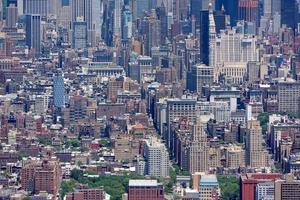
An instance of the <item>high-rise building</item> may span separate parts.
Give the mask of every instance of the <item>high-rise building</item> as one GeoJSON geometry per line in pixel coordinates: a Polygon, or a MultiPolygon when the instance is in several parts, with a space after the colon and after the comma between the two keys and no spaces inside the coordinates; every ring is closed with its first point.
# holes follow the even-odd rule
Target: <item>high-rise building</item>
{"type": "Polygon", "coordinates": [[[65,102],[65,92],[64,79],[62,75],[62,74],[59,73],[53,77],[53,87],[54,105],[55,107],[60,108],[64,106],[65,102]]]}
{"type": "Polygon", "coordinates": [[[73,22],[73,31],[72,44],[73,48],[78,49],[83,49],[87,47],[87,36],[88,38],[87,31],[87,23],[82,19],[84,18],[78,18],[77,21],[73,22]]]}
{"type": "Polygon", "coordinates": [[[132,12],[130,10],[129,6],[125,5],[122,14],[122,23],[121,27],[122,37],[123,40],[127,40],[131,38],[132,36],[132,30],[133,26],[131,25],[133,25],[132,18],[132,12]]]}
{"type": "Polygon", "coordinates": [[[3,22],[3,12],[4,10],[3,5],[3,1],[0,1],[0,28],[2,28],[3,22]]]}
{"type": "Polygon", "coordinates": [[[224,9],[225,10],[225,14],[230,16],[230,24],[231,26],[235,26],[238,20],[238,4],[239,0],[216,0],[216,10],[220,11],[220,10],[224,9]]]}
{"type": "Polygon", "coordinates": [[[292,174],[287,174],[285,180],[279,180],[275,181],[275,200],[296,200],[300,199],[300,181],[298,180],[294,180],[294,178],[292,174]]]}
{"type": "Polygon", "coordinates": [[[266,153],[263,148],[262,141],[263,143],[262,130],[259,121],[252,120],[247,122],[246,141],[246,146],[245,144],[246,152],[246,165],[251,167],[254,168],[267,167],[266,159],[266,153]]]}
{"type": "Polygon", "coordinates": [[[280,112],[292,113],[298,116],[299,116],[300,106],[300,83],[290,79],[285,80],[287,81],[280,81],[278,84],[278,101],[279,105],[278,110],[280,112]]]}
{"type": "Polygon", "coordinates": [[[96,27],[98,27],[98,31],[97,29],[98,35],[100,30],[100,25],[98,24],[100,19],[97,18],[97,13],[101,14],[101,6],[100,1],[90,0],[72,0],[71,2],[72,20],[72,24],[73,26],[75,21],[76,23],[79,17],[83,22],[87,23],[86,24],[87,36],[87,43],[91,46],[95,46],[96,44],[96,27]]]}
{"type": "Polygon", "coordinates": [[[207,10],[205,10],[200,12],[199,20],[200,24],[200,62],[206,65],[210,65],[209,62],[209,53],[210,48],[209,47],[210,41],[209,32],[210,34],[209,23],[209,11],[207,10]]]}
{"type": "Polygon", "coordinates": [[[221,31],[219,37],[215,39],[216,45],[212,47],[216,48],[213,52],[215,57],[211,56],[211,61],[214,65],[215,73],[216,78],[221,71],[225,63],[246,63],[250,61],[258,61],[257,52],[257,47],[256,45],[257,39],[251,35],[246,35],[239,33],[234,29],[232,30],[221,31]]]}
{"type": "Polygon", "coordinates": [[[11,28],[16,27],[16,25],[18,18],[18,9],[14,4],[10,4],[7,8],[7,14],[6,23],[6,27],[11,28]]]}
{"type": "Polygon", "coordinates": [[[39,15],[34,14],[32,15],[26,15],[25,18],[25,33],[26,37],[25,42],[28,47],[33,51],[35,56],[38,57],[40,56],[41,50],[41,16],[39,15]]]}
{"type": "Polygon", "coordinates": [[[213,3],[212,5],[212,9],[214,9],[215,8],[214,3],[216,1],[204,0],[191,0],[190,3],[190,15],[195,17],[196,22],[196,26],[197,28],[201,28],[201,11],[208,11],[209,9],[209,3],[213,3]]]}
{"type": "Polygon", "coordinates": [[[281,24],[283,24],[288,25],[286,26],[293,29],[293,31],[294,31],[297,25],[297,18],[299,14],[298,13],[298,7],[296,3],[296,0],[290,0],[286,1],[281,1],[281,24]]]}
{"type": "Polygon", "coordinates": [[[226,149],[226,167],[233,169],[238,169],[240,167],[245,167],[245,153],[244,149],[240,146],[231,146],[226,149]]]}
{"type": "Polygon", "coordinates": [[[164,192],[163,185],[157,182],[157,180],[129,180],[128,191],[128,200],[164,200],[164,192]]]}
{"type": "Polygon", "coordinates": [[[166,119],[167,129],[164,133],[163,138],[166,142],[169,149],[172,151],[174,143],[174,139],[171,135],[171,126],[172,122],[176,119],[181,119],[179,118],[185,117],[189,120],[188,121],[194,122],[196,118],[196,103],[197,101],[193,99],[168,99],[167,102],[166,119]]]}
{"type": "Polygon", "coordinates": [[[256,28],[257,28],[259,24],[258,25],[259,19],[259,4],[258,0],[239,0],[238,14],[238,18],[239,20],[243,20],[248,22],[252,22],[254,23],[256,28]]]}
{"type": "Polygon", "coordinates": [[[189,154],[189,171],[192,175],[196,172],[207,172],[209,167],[208,164],[208,148],[209,146],[207,140],[207,135],[205,130],[206,122],[200,117],[198,117],[194,126],[193,127],[192,136],[192,140],[190,145],[189,154]]]}
{"type": "Polygon", "coordinates": [[[191,79],[190,84],[189,82],[188,87],[190,91],[194,91],[200,94],[202,94],[202,87],[207,85],[211,85],[213,83],[214,79],[214,72],[213,67],[204,65],[202,64],[198,64],[193,66],[192,65],[191,79]]]}
{"type": "Polygon", "coordinates": [[[48,0],[24,0],[24,14],[29,15],[40,15],[42,17],[47,17],[49,13],[49,7],[51,2],[48,0]]]}
{"type": "Polygon", "coordinates": [[[134,22],[137,18],[141,18],[140,19],[144,16],[144,13],[149,11],[149,1],[147,0],[134,0],[133,3],[134,1],[133,12],[133,16],[134,22]]]}
{"type": "Polygon", "coordinates": [[[75,96],[72,96],[70,99],[70,122],[72,123],[76,123],[79,121],[77,120],[84,119],[86,117],[87,113],[87,105],[88,103],[87,98],[79,95],[75,96]]]}
{"type": "Polygon", "coordinates": [[[120,39],[121,37],[121,26],[122,16],[123,0],[115,0],[114,3],[114,35],[115,39],[120,39]]]}
{"type": "Polygon", "coordinates": [[[169,154],[164,144],[156,138],[153,137],[148,140],[146,140],[144,151],[144,155],[146,163],[146,175],[152,176],[160,178],[164,178],[168,176],[169,176],[169,171],[170,165],[169,158],[169,154]]]}
{"type": "Polygon", "coordinates": [[[26,165],[21,169],[21,181],[22,189],[26,190],[27,191],[31,191],[37,194],[41,192],[47,192],[54,195],[57,195],[60,187],[61,179],[61,170],[59,164],[56,160],[46,160],[40,161],[32,160],[26,165]]]}

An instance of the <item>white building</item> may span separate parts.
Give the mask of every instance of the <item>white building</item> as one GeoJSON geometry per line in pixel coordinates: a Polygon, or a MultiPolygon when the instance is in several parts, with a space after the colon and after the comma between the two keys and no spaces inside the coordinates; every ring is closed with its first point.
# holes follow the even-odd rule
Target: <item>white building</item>
{"type": "Polygon", "coordinates": [[[257,184],[256,187],[256,192],[255,190],[256,195],[256,199],[259,200],[274,200],[275,198],[275,189],[274,182],[272,181],[268,182],[262,182],[257,184]]]}
{"type": "Polygon", "coordinates": [[[145,159],[146,163],[146,173],[147,175],[156,177],[161,178],[168,177],[169,175],[169,167],[170,169],[169,162],[169,154],[165,146],[161,141],[156,138],[153,137],[148,140],[146,140],[144,154],[145,159]]]}

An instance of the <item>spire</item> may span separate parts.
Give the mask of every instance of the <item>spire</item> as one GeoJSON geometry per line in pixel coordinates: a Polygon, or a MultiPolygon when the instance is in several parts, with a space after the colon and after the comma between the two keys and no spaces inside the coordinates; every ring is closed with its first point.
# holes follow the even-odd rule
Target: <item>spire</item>
{"type": "Polygon", "coordinates": [[[221,10],[224,14],[225,10],[225,8],[223,3],[222,5],[221,10]]]}
{"type": "Polygon", "coordinates": [[[210,13],[213,13],[212,2],[213,1],[209,0],[208,9],[210,13]]]}

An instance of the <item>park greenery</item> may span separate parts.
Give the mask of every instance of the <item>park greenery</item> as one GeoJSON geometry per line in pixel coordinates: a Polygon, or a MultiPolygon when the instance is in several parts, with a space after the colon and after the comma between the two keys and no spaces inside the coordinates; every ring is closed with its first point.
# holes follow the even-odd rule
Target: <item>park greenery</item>
{"type": "Polygon", "coordinates": [[[218,176],[217,177],[221,191],[221,196],[223,200],[238,200],[239,198],[239,182],[238,178],[237,178],[233,176],[220,176],[222,175],[218,176]]]}

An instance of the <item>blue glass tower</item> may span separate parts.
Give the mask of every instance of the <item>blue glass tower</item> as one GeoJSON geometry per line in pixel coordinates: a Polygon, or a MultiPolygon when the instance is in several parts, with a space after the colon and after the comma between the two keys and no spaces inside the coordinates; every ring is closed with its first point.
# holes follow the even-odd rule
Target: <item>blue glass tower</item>
{"type": "Polygon", "coordinates": [[[53,86],[54,102],[54,106],[58,108],[62,108],[64,106],[65,102],[65,92],[64,79],[62,75],[63,74],[57,73],[59,74],[54,75],[53,80],[53,86]]]}

